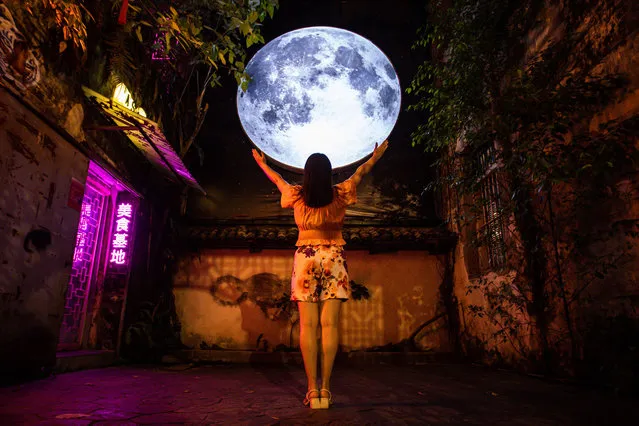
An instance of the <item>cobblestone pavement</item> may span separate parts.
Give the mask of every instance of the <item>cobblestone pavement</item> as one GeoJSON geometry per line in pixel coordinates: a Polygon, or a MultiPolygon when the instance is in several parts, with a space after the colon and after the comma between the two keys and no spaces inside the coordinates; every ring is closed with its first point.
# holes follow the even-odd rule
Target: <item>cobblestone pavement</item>
{"type": "Polygon", "coordinates": [[[466,365],[428,364],[419,366],[378,366],[366,368],[336,368],[333,386],[336,402],[330,410],[311,410],[301,406],[305,385],[301,367],[274,366],[220,365],[192,367],[118,367],[65,374],[16,386],[0,388],[0,425],[58,424],[62,425],[109,424],[334,424],[507,425],[639,425],[636,401],[605,395],[583,388],[547,383],[533,378],[466,365]]]}

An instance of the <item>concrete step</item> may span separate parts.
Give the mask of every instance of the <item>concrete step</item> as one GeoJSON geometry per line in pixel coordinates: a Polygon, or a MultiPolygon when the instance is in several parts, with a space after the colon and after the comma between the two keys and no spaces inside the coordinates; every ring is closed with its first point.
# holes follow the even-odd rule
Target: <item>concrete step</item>
{"type": "Polygon", "coordinates": [[[70,351],[58,352],[56,355],[56,373],[62,373],[81,370],[107,367],[115,364],[116,360],[116,356],[114,351],[102,350],[79,350],[77,351],[70,351]]]}

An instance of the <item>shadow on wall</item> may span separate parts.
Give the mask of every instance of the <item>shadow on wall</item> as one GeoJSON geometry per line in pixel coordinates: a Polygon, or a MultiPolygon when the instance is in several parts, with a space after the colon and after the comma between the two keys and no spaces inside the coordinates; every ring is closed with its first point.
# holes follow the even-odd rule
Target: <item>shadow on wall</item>
{"type": "MultiPolygon", "coordinates": [[[[44,377],[50,374],[55,366],[55,357],[50,356],[56,352],[57,340],[57,334],[52,332],[50,325],[39,320],[36,315],[30,312],[24,312],[19,315],[19,328],[7,329],[1,334],[4,350],[0,351],[2,362],[2,382],[10,382],[14,380],[21,380],[27,377],[44,377]]],[[[23,242],[23,248],[28,257],[33,257],[33,261],[37,263],[40,256],[46,256],[46,249],[52,244],[51,232],[45,228],[28,231],[23,242]]],[[[11,315],[10,302],[21,299],[22,293],[21,286],[17,286],[15,295],[2,293],[0,303],[0,314],[6,327],[10,322],[6,318],[11,315]]]]}
{"type": "MultiPolygon", "coordinates": [[[[275,348],[271,346],[273,341],[268,338],[280,334],[281,327],[288,327],[291,333],[299,318],[298,312],[295,305],[290,301],[290,296],[287,279],[281,279],[275,274],[264,272],[250,276],[247,280],[243,280],[232,275],[223,275],[214,280],[209,286],[203,285],[174,285],[175,290],[186,289],[190,291],[208,293],[216,305],[224,307],[234,307],[239,308],[241,315],[241,323],[240,328],[247,334],[246,339],[248,343],[253,342],[257,349],[267,351],[275,348]]],[[[218,344],[209,344],[204,339],[200,345],[201,349],[217,348],[218,344]]],[[[288,342],[281,342],[276,345],[288,347],[293,345],[292,336],[289,336],[288,342]]]]}
{"type": "MultiPolygon", "coordinates": [[[[250,253],[237,250],[204,250],[197,255],[181,259],[174,280],[176,310],[182,326],[182,342],[189,347],[203,349],[255,349],[263,351],[290,350],[298,346],[297,310],[294,303],[290,302],[290,272],[292,268],[292,255],[288,251],[276,250],[259,253],[250,253]]],[[[348,254],[351,279],[366,285],[353,287],[361,294],[369,292],[369,300],[351,300],[343,305],[340,328],[341,332],[340,342],[343,350],[358,350],[396,344],[409,337],[422,324],[437,315],[441,278],[436,257],[423,252],[408,252],[372,255],[366,252],[353,251],[348,254]]],[[[447,333],[440,322],[434,322],[419,333],[418,348],[424,350],[448,350],[447,333]]]]}
{"type": "Polygon", "coordinates": [[[33,314],[20,315],[20,327],[23,331],[19,334],[3,335],[1,340],[7,345],[0,353],[2,364],[0,368],[0,383],[4,384],[22,381],[26,378],[39,378],[48,376],[53,372],[56,360],[55,356],[58,339],[58,335],[54,333],[48,323],[43,323],[33,314]]]}

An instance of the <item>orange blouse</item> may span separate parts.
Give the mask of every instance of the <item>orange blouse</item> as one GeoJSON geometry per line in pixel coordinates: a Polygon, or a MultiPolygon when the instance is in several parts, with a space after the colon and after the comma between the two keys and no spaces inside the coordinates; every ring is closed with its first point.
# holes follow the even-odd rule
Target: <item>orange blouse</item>
{"type": "Polygon", "coordinates": [[[334,186],[334,196],[332,202],[326,206],[314,208],[306,206],[302,194],[302,186],[296,185],[287,185],[282,192],[281,201],[282,208],[293,208],[295,221],[299,230],[299,234],[296,246],[309,245],[346,245],[342,235],[342,229],[346,207],[357,202],[356,186],[350,178],[334,186]]]}

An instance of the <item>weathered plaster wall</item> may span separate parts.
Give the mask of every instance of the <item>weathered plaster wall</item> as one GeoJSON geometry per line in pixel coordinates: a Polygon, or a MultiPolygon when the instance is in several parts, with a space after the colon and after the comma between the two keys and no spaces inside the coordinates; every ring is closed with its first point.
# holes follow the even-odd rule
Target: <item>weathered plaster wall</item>
{"type": "MultiPolygon", "coordinates": [[[[182,257],[174,281],[175,304],[182,328],[182,342],[188,346],[196,348],[217,346],[230,349],[273,349],[280,345],[297,347],[299,328],[291,323],[297,319],[297,312],[292,319],[284,316],[277,320],[278,309],[273,302],[287,295],[290,290],[293,250],[268,250],[256,253],[240,250],[203,250],[196,254],[182,257]]],[[[351,279],[367,287],[370,293],[369,300],[347,301],[342,308],[340,341],[344,350],[355,350],[396,343],[406,338],[421,324],[435,316],[439,302],[439,286],[441,282],[441,267],[437,258],[424,252],[414,251],[372,255],[364,251],[347,251],[351,279]]],[[[417,343],[425,349],[448,351],[447,335],[439,322],[423,332],[417,343]]]]}
{"type": "MultiPolygon", "coordinates": [[[[617,73],[625,76],[628,80],[627,90],[621,93],[616,101],[605,107],[588,123],[591,130],[595,131],[608,121],[628,119],[639,114],[639,32],[632,28],[624,40],[619,40],[615,48],[593,70],[594,74],[617,73]]],[[[487,301],[478,291],[468,292],[468,286],[477,282],[479,278],[471,279],[468,274],[468,263],[464,257],[466,241],[461,237],[456,251],[455,272],[455,293],[458,298],[464,336],[468,345],[475,338],[486,343],[484,350],[498,349],[504,357],[516,362],[521,356],[512,344],[494,335],[498,328],[485,318],[478,317],[470,312],[469,305],[487,306],[487,301]]],[[[639,247],[635,244],[619,271],[612,272],[603,280],[599,280],[592,284],[585,293],[594,300],[592,312],[572,312],[577,321],[583,321],[589,314],[614,315],[633,312],[637,315],[636,305],[628,307],[628,300],[638,300],[639,290],[637,278],[639,274],[639,247]]],[[[639,170],[618,183],[618,189],[628,197],[603,202],[587,213],[595,226],[608,226],[614,221],[635,223],[639,215],[639,170]]],[[[529,35],[527,59],[547,47],[551,41],[565,36],[563,25],[553,7],[548,7],[543,25],[529,35]]],[[[603,15],[589,17],[597,23],[589,33],[588,39],[594,40],[594,45],[602,49],[607,48],[609,33],[621,25],[631,26],[638,17],[627,15],[623,24],[617,16],[603,15]]],[[[603,247],[602,254],[616,244],[619,248],[630,240],[616,236],[603,247]]],[[[569,291],[583,284],[574,280],[569,266],[564,266],[568,280],[566,284],[569,291]]],[[[512,280],[513,276],[490,273],[480,278],[488,281],[503,280],[512,280]]],[[[567,329],[560,309],[550,326],[559,329],[567,329]]],[[[522,334],[523,348],[532,347],[537,343],[522,334]]],[[[447,213],[452,216],[454,212],[453,206],[447,213]]],[[[520,314],[522,321],[529,321],[520,314]]],[[[561,213],[559,206],[554,211],[561,213]]],[[[639,142],[635,134],[634,139],[639,142]]],[[[584,325],[579,323],[575,327],[584,325]]]]}
{"type": "Polygon", "coordinates": [[[85,183],[89,160],[27,110],[4,89],[0,88],[0,371],[18,375],[50,369],[54,364],[60,324],[64,308],[64,295],[68,281],[80,213],[67,205],[72,178],[85,183]],[[50,243],[38,249],[37,241],[25,243],[25,238],[33,230],[40,230],[40,236],[50,233],[50,243]]]}
{"type": "MultiPolygon", "coordinates": [[[[489,283],[506,282],[512,282],[514,276],[510,274],[499,275],[494,273],[489,273],[479,278],[470,279],[464,254],[464,241],[460,241],[456,250],[454,269],[454,295],[458,302],[459,311],[464,350],[467,355],[482,357],[485,351],[497,350],[502,358],[506,361],[516,364],[522,355],[515,346],[508,339],[504,340],[498,333],[499,327],[484,316],[480,317],[474,314],[471,307],[475,306],[488,309],[488,300],[478,291],[468,291],[469,287],[482,279],[489,283]]],[[[519,337],[525,348],[535,343],[530,340],[531,329],[528,334],[524,329],[519,337]]],[[[521,323],[530,322],[528,318],[511,310],[512,315],[520,319],[521,323]]]]}

